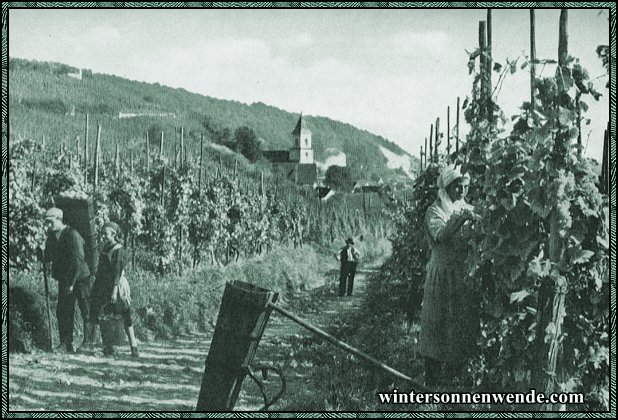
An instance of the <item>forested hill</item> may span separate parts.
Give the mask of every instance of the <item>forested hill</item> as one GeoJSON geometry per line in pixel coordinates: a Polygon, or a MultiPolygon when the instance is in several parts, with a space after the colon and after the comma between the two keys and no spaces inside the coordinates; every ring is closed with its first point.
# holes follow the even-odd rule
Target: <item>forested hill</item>
{"type": "MultiPolygon", "coordinates": [[[[232,139],[234,132],[238,127],[247,126],[254,130],[266,150],[286,149],[291,146],[291,132],[297,123],[298,115],[259,102],[249,105],[234,101],[218,99],[160,85],[129,80],[114,76],[94,73],[82,69],[81,79],[69,76],[79,70],[64,64],[47,63],[11,58],[9,62],[9,96],[10,126],[13,135],[71,142],[84,134],[84,114],[89,113],[91,127],[101,124],[103,151],[109,151],[116,140],[135,147],[143,142],[146,131],[154,133],[164,131],[164,139],[174,139],[176,128],[182,126],[189,141],[199,139],[203,133],[206,140],[215,143],[224,143],[232,139]],[[120,113],[148,113],[151,115],[128,118],[119,118],[120,113]]],[[[411,160],[413,169],[418,161],[396,145],[383,138],[341,122],[322,117],[306,116],[306,126],[313,132],[314,159],[321,162],[339,151],[345,153],[352,172],[365,177],[386,175],[393,172],[387,168],[387,160],[380,147],[411,160]]]]}

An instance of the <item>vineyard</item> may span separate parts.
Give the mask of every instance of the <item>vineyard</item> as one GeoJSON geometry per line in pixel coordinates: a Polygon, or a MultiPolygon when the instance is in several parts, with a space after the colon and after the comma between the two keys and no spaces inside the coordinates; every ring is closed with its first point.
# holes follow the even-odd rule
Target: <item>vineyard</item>
{"type": "MultiPolygon", "coordinates": [[[[587,109],[586,100],[598,100],[600,95],[581,62],[568,54],[566,39],[567,10],[561,11],[558,61],[531,56],[503,64],[492,61],[491,48],[483,42],[468,57],[473,91],[462,107],[470,132],[451,150],[454,129],[446,129],[447,148],[442,145],[436,122],[435,141],[421,153],[421,170],[410,193],[339,194],[323,203],[312,189],[277,180],[269,171],[211,143],[194,139],[189,153],[182,134],[164,147],[164,135],[155,141],[147,135],[131,148],[100,154],[101,126],[97,126],[96,143],[70,145],[60,138],[41,139],[11,135],[9,155],[9,265],[12,277],[10,292],[21,302],[35,302],[41,297],[27,295],[40,269],[35,250],[44,240],[43,215],[55,196],[93,198],[98,226],[108,219],[122,226],[124,244],[132,256],[132,280],[137,289],[136,306],[144,338],[166,338],[195,329],[203,331],[214,316],[224,277],[248,280],[274,290],[308,289],[320,282],[322,261],[349,236],[364,238],[367,260],[377,255],[379,242],[389,238],[393,252],[367,284],[367,296],[361,308],[335,333],[404,372],[420,373],[421,360],[415,351],[429,250],[424,224],[426,211],[436,198],[438,175],[447,164],[458,164],[472,179],[467,199],[479,217],[456,235],[468,248],[465,282],[474,292],[481,325],[477,353],[460,372],[450,372],[437,391],[512,392],[583,392],[586,403],[580,406],[534,405],[536,411],[609,411],[611,392],[615,392],[615,354],[610,355],[611,337],[615,330],[615,268],[610,262],[610,219],[615,224],[615,185],[609,188],[608,161],[599,175],[597,164],[584,155],[580,133],[587,109]],[[530,97],[517,116],[505,116],[499,105],[499,89],[492,89],[492,71],[501,80],[518,71],[530,71],[530,97]],[[536,77],[535,69],[541,65],[556,65],[552,77],[536,77]]],[[[318,390],[311,409],[385,410],[375,402],[376,391],[407,387],[368,369],[349,357],[310,341],[302,351],[315,368],[313,380],[318,390]],[[352,382],[356,393],[344,391],[352,382]]],[[[31,345],[42,347],[41,335],[17,309],[10,320],[32,337],[31,345]]],[[[531,410],[530,406],[499,406],[499,410],[531,410]]],[[[497,407],[477,405],[472,409],[494,411],[497,407]]],[[[615,178],[615,153],[612,149],[612,174],[615,178]]],[[[445,405],[440,411],[462,409],[445,405]]],[[[611,251],[615,259],[615,242],[612,238],[611,251]]],[[[86,117],[86,143],[90,128],[86,117]]]]}
{"type": "MultiPolygon", "coordinates": [[[[463,228],[454,239],[468,244],[466,284],[474,290],[479,302],[470,302],[479,312],[481,323],[478,352],[463,371],[450,371],[439,389],[452,390],[504,392],[525,392],[532,388],[544,392],[583,392],[585,401],[583,406],[538,405],[536,410],[610,410],[610,390],[615,389],[615,371],[610,372],[610,338],[615,329],[614,307],[610,307],[610,293],[615,294],[615,271],[610,277],[610,218],[609,179],[605,170],[599,175],[595,162],[583,156],[580,132],[586,109],[585,98],[599,99],[599,95],[580,61],[566,53],[566,44],[561,41],[555,76],[536,79],[534,67],[551,61],[532,57],[504,65],[491,62],[491,51],[483,43],[470,54],[468,67],[473,78],[472,95],[463,102],[464,114],[471,131],[455,150],[455,129],[446,133],[448,143],[443,145],[437,129],[434,143],[422,153],[423,171],[416,180],[410,200],[399,202],[394,219],[397,232],[393,239],[393,252],[371,284],[363,318],[373,320],[357,332],[337,331],[348,340],[367,346],[394,366],[413,374],[422,373],[422,361],[414,350],[418,337],[420,312],[429,246],[426,240],[425,212],[436,198],[438,176],[446,164],[457,163],[472,179],[467,199],[475,208],[479,220],[463,228]],[[520,115],[512,116],[513,128],[507,133],[504,128],[508,119],[500,109],[496,92],[491,90],[491,71],[500,73],[500,79],[523,69],[531,73],[531,100],[522,105],[520,115]],[[384,331],[378,340],[372,338],[377,327],[384,331]]],[[[344,382],[364,374],[363,393],[374,394],[394,386],[389,379],[374,373],[366,376],[364,368],[332,354],[342,365],[344,382]]],[[[360,402],[342,391],[329,394],[336,404],[364,409],[384,409],[369,398],[360,402]]],[[[481,410],[527,410],[531,407],[477,406],[481,410]]],[[[565,34],[567,11],[562,10],[560,36],[565,34]]],[[[479,23],[479,31],[484,37],[486,27],[484,21],[479,23]]],[[[461,410],[460,406],[443,406],[440,410],[461,410]]],[[[406,383],[394,387],[406,390],[406,383]]],[[[609,154],[606,132],[606,159],[609,154]]]]}
{"type": "MultiPolygon", "coordinates": [[[[131,256],[131,278],[137,291],[136,306],[142,338],[170,337],[188,330],[203,330],[216,314],[217,299],[226,280],[252,280],[266,287],[283,291],[316,286],[319,282],[319,258],[329,258],[348,236],[365,237],[367,244],[387,235],[391,225],[384,215],[393,197],[343,193],[322,202],[312,187],[301,187],[274,177],[266,168],[250,164],[240,156],[203,141],[196,156],[187,153],[182,136],[174,147],[150,144],[146,136],[141,156],[134,152],[103,155],[96,144],[100,142],[101,127],[97,127],[98,142],[91,146],[92,154],[85,146],[70,148],[57,139],[47,139],[45,143],[17,136],[12,137],[9,153],[9,262],[11,277],[12,339],[12,349],[46,347],[47,322],[30,315],[40,312],[44,301],[36,250],[45,238],[43,216],[45,209],[51,207],[55,197],[82,198],[93,197],[95,205],[95,221],[98,229],[106,219],[117,222],[125,233],[122,239],[131,256]],[[195,284],[200,284],[200,294],[190,293],[195,284]]],[[[368,246],[369,259],[374,251],[368,246]]]]}
{"type": "Polygon", "coordinates": [[[388,226],[380,216],[388,200],[374,194],[373,205],[364,205],[365,198],[347,193],[328,202],[321,202],[312,188],[302,188],[289,183],[278,184],[270,177],[265,180],[264,173],[244,172],[252,169],[235,162],[234,168],[226,168],[221,159],[208,165],[211,176],[202,175],[206,170],[202,165],[189,161],[171,164],[163,157],[156,157],[145,167],[136,168],[110,160],[94,168],[81,166],[76,154],[72,155],[60,147],[59,155],[32,140],[17,138],[11,141],[9,186],[10,214],[12,232],[10,243],[11,267],[28,268],[35,264],[35,250],[44,236],[42,221],[43,208],[50,206],[52,197],[94,197],[97,207],[97,221],[116,220],[126,233],[125,244],[136,254],[141,247],[156,255],[156,269],[161,275],[175,268],[196,267],[208,256],[207,263],[222,266],[242,256],[246,258],[267,252],[276,244],[292,244],[297,248],[307,240],[322,243],[332,243],[347,235],[384,234],[388,226]]]}

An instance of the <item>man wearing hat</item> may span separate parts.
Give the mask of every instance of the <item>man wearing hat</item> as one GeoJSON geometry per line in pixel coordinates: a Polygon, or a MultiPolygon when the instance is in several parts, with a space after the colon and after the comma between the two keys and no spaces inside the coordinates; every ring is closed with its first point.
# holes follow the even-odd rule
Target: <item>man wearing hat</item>
{"type": "Polygon", "coordinates": [[[348,297],[352,295],[355,274],[360,254],[354,246],[354,242],[352,238],[346,238],[346,244],[340,251],[336,257],[341,263],[339,281],[339,296],[343,296],[347,293],[348,297]]]}
{"type": "Polygon", "coordinates": [[[84,323],[84,331],[88,331],[87,324],[89,317],[89,304],[88,300],[90,277],[90,270],[85,260],[84,241],[80,234],[73,228],[63,223],[63,213],[60,208],[49,208],[45,214],[45,222],[48,229],[48,236],[45,244],[44,263],[52,263],[52,277],[58,281],[58,299],[56,315],[57,315],[59,335],[61,344],[65,346],[67,352],[74,353],[73,339],[74,327],[75,305],[77,300],[84,323]]]}

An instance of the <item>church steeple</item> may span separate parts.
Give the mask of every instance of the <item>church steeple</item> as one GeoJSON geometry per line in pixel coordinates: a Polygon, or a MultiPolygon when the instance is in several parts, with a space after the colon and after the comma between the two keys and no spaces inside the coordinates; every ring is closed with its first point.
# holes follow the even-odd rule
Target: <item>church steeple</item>
{"type": "Polygon", "coordinates": [[[306,126],[301,112],[300,116],[295,128],[291,133],[294,140],[293,146],[290,150],[290,160],[296,162],[304,164],[310,164],[314,163],[313,156],[313,152],[311,142],[312,133],[306,126]]]}
{"type": "Polygon", "coordinates": [[[303,119],[302,113],[301,111],[299,119],[295,128],[292,132],[291,134],[295,136],[300,136],[302,130],[304,129],[308,131],[308,130],[303,119]]]}

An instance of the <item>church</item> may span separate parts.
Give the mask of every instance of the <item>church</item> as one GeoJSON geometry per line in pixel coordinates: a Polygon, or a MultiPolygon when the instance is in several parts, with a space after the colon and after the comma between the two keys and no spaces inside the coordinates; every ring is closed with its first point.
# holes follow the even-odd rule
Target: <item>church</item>
{"type": "Polygon", "coordinates": [[[301,114],[295,128],[291,134],[293,142],[293,146],[288,150],[279,150],[263,151],[263,155],[272,165],[272,171],[279,176],[287,179],[299,185],[314,185],[317,181],[317,165],[315,164],[312,146],[312,133],[306,126],[301,112],[301,114]]]}

